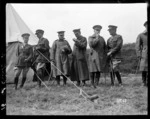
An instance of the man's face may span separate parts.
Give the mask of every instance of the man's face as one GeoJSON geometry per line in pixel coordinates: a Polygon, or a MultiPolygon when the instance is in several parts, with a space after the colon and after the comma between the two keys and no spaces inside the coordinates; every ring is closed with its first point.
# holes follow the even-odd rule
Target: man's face
{"type": "Polygon", "coordinates": [[[79,37],[81,33],[78,31],[73,33],[75,34],[74,35],[77,37],[79,37]]]}
{"type": "Polygon", "coordinates": [[[100,29],[94,29],[94,33],[96,34],[100,34],[100,29]]]}
{"type": "Polygon", "coordinates": [[[64,34],[58,34],[59,39],[64,39],[64,34]]]}
{"type": "Polygon", "coordinates": [[[39,39],[44,35],[42,33],[36,33],[36,35],[39,39]]]}
{"type": "Polygon", "coordinates": [[[111,35],[116,34],[116,29],[110,29],[108,30],[110,34],[111,35]]]}
{"type": "Polygon", "coordinates": [[[29,39],[29,36],[25,36],[23,37],[24,43],[28,43],[29,39]]]}

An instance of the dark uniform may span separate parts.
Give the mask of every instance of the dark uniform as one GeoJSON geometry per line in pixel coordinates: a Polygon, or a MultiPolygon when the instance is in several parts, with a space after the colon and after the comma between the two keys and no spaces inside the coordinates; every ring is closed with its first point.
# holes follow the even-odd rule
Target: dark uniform
{"type": "MultiPolygon", "coordinates": [[[[146,29],[144,32],[139,34],[136,40],[136,51],[137,55],[139,58],[140,62],[140,66],[139,70],[142,71],[142,76],[143,84],[146,85],[148,76],[148,50],[147,37],[148,33],[146,29]]],[[[144,24],[145,28],[147,24],[147,23],[146,21],[144,24]]]]}
{"type": "MultiPolygon", "coordinates": [[[[49,41],[45,38],[43,38],[44,31],[40,29],[38,29],[37,31],[36,29],[36,34],[42,34],[42,36],[39,40],[37,46],[34,48],[39,51],[35,52],[38,54],[35,63],[36,61],[37,66],[36,67],[37,76],[38,75],[41,79],[45,76],[43,75],[45,70],[46,70],[46,62],[48,65],[49,61],[48,61],[50,58],[50,54],[49,49],[50,49],[49,45],[49,41]]],[[[41,80],[38,80],[39,86],[41,86],[41,80]]]]}
{"type": "MultiPolygon", "coordinates": [[[[100,78],[100,73],[102,72],[106,72],[106,67],[107,69],[106,65],[107,53],[107,49],[105,41],[103,37],[99,35],[95,36],[97,35],[95,34],[91,36],[90,36],[88,40],[90,48],[89,61],[89,69],[91,81],[91,84],[95,87],[96,87],[95,84],[95,82],[97,86],[100,78]]],[[[95,25],[93,28],[94,30],[98,30],[100,33],[100,30],[103,28],[99,25],[95,25]]]]}
{"type": "Polygon", "coordinates": [[[77,81],[77,85],[80,85],[82,82],[84,86],[85,84],[85,83],[88,79],[89,81],[89,72],[86,58],[86,54],[87,40],[86,38],[80,34],[80,30],[81,29],[75,29],[73,30],[74,34],[79,34],[81,35],[75,36],[78,38],[74,39],[75,44],[74,42],[72,57],[71,70],[71,80],[73,81],[77,81]]]}
{"type": "MultiPolygon", "coordinates": [[[[28,44],[22,45],[24,44],[20,45],[19,44],[16,54],[17,58],[18,57],[15,67],[17,67],[16,69],[14,81],[15,87],[15,89],[17,89],[18,81],[18,79],[22,71],[23,71],[22,76],[22,81],[20,87],[21,88],[22,88],[26,80],[26,76],[29,70],[30,64],[31,66],[31,62],[30,60],[32,59],[33,51],[32,46],[28,44]]],[[[22,34],[22,37],[28,37],[31,35],[27,33],[24,34],[22,34]]]]}
{"type": "MultiPolygon", "coordinates": [[[[109,55],[110,61],[109,59],[110,63],[111,73],[110,71],[111,79],[111,84],[114,85],[114,82],[115,74],[117,78],[120,85],[122,85],[122,82],[121,77],[119,71],[119,65],[121,62],[121,58],[122,60],[121,55],[121,50],[123,43],[123,41],[122,36],[115,33],[113,33],[115,34],[111,36],[107,41],[107,48],[109,53],[111,53],[111,55],[109,55]]],[[[114,30],[118,29],[117,28],[117,26],[109,25],[108,27],[110,28],[108,29],[109,31],[114,30]]]]}
{"type": "MultiPolygon", "coordinates": [[[[51,60],[55,62],[54,63],[56,67],[52,66],[53,68],[53,77],[56,78],[58,86],[59,84],[60,86],[60,76],[63,76],[63,81],[65,86],[66,84],[67,78],[64,76],[69,76],[70,74],[69,60],[68,56],[72,51],[70,46],[67,40],[63,39],[57,39],[59,40],[55,40],[52,46],[51,53],[51,60]],[[58,68],[59,70],[56,69],[58,68]]],[[[64,31],[61,31],[57,33],[60,35],[64,35],[64,31]]]]}

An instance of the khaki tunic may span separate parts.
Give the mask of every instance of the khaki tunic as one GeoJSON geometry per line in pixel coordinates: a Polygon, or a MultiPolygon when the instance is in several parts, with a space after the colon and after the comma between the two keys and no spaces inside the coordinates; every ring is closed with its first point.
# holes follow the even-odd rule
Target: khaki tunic
{"type": "MultiPolygon", "coordinates": [[[[35,46],[40,48],[39,50],[48,60],[50,56],[49,50],[50,48],[49,45],[49,41],[45,38],[43,38],[39,40],[37,46],[35,46]]],[[[43,56],[36,52],[37,56],[38,55],[36,59],[36,62],[39,63],[49,63],[43,56]]]]}
{"type": "Polygon", "coordinates": [[[90,48],[89,59],[89,71],[92,72],[104,72],[108,71],[108,67],[106,63],[107,55],[107,49],[106,44],[104,38],[99,35],[97,38],[95,35],[91,35],[93,36],[90,36],[88,40],[90,48]]]}
{"type": "Polygon", "coordinates": [[[70,72],[69,60],[68,56],[72,51],[70,46],[68,42],[66,41],[68,40],[63,39],[65,40],[55,40],[52,46],[51,53],[51,60],[55,61],[55,66],[60,70],[57,70],[53,65],[52,67],[53,73],[53,77],[59,76],[63,74],[62,73],[66,75],[69,75],[70,74],[69,70],[70,72]],[[63,51],[64,49],[64,53],[63,51]]]}
{"type": "Polygon", "coordinates": [[[112,54],[112,59],[113,63],[114,71],[119,71],[119,65],[121,62],[122,57],[121,56],[121,49],[123,44],[123,40],[121,35],[116,34],[115,36],[111,36],[107,41],[107,48],[109,53],[111,50],[112,54]]]}
{"type": "Polygon", "coordinates": [[[71,80],[73,81],[77,81],[88,80],[89,78],[89,74],[87,62],[86,58],[86,54],[87,40],[85,37],[81,36],[78,38],[77,39],[78,42],[75,42],[73,49],[72,57],[71,68],[71,80]]]}
{"type": "Polygon", "coordinates": [[[18,58],[16,63],[16,67],[30,67],[31,63],[32,56],[33,54],[33,50],[31,45],[27,44],[26,44],[24,47],[22,43],[20,46],[19,44],[17,50],[16,54],[18,58]],[[25,61],[26,58],[28,61],[25,61]]]}
{"type": "Polygon", "coordinates": [[[137,39],[136,40],[136,50],[137,56],[141,56],[140,67],[140,69],[138,70],[143,71],[148,71],[148,50],[147,37],[148,31],[147,33],[146,31],[138,35],[137,39]]]}

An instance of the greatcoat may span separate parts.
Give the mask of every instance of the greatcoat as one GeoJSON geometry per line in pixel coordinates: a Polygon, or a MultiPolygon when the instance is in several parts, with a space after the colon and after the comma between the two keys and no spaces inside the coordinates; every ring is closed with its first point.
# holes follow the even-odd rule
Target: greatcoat
{"type": "Polygon", "coordinates": [[[107,57],[107,49],[105,41],[103,37],[99,35],[100,36],[96,37],[95,34],[91,36],[90,36],[88,40],[90,48],[89,59],[89,71],[92,72],[106,72],[108,69],[108,65],[106,64],[107,62],[106,63],[107,57]]]}
{"type": "Polygon", "coordinates": [[[148,33],[149,32],[145,31],[144,32],[139,34],[136,40],[136,50],[137,56],[140,56],[141,58],[140,62],[140,66],[139,70],[142,71],[148,71],[148,50],[147,37],[148,33]]]}
{"type": "Polygon", "coordinates": [[[67,40],[63,39],[64,40],[55,40],[52,46],[51,53],[51,60],[55,62],[55,64],[54,62],[55,66],[52,66],[53,73],[53,77],[59,76],[63,74],[62,73],[65,75],[70,75],[70,71],[69,60],[68,56],[72,51],[70,46],[67,40]]]}
{"type": "Polygon", "coordinates": [[[87,62],[86,54],[87,40],[85,37],[81,36],[80,36],[75,40],[77,40],[74,45],[73,48],[72,56],[71,69],[71,79],[72,81],[76,81],[89,80],[89,72],[87,62]]]}

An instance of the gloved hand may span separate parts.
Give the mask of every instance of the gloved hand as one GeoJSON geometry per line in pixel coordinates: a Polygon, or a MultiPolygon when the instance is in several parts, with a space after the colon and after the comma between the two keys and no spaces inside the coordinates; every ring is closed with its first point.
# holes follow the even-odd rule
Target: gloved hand
{"type": "Polygon", "coordinates": [[[25,59],[24,62],[28,62],[28,59],[25,59]]]}
{"type": "Polygon", "coordinates": [[[139,56],[138,55],[138,59],[141,59],[143,57],[139,56]]]}

